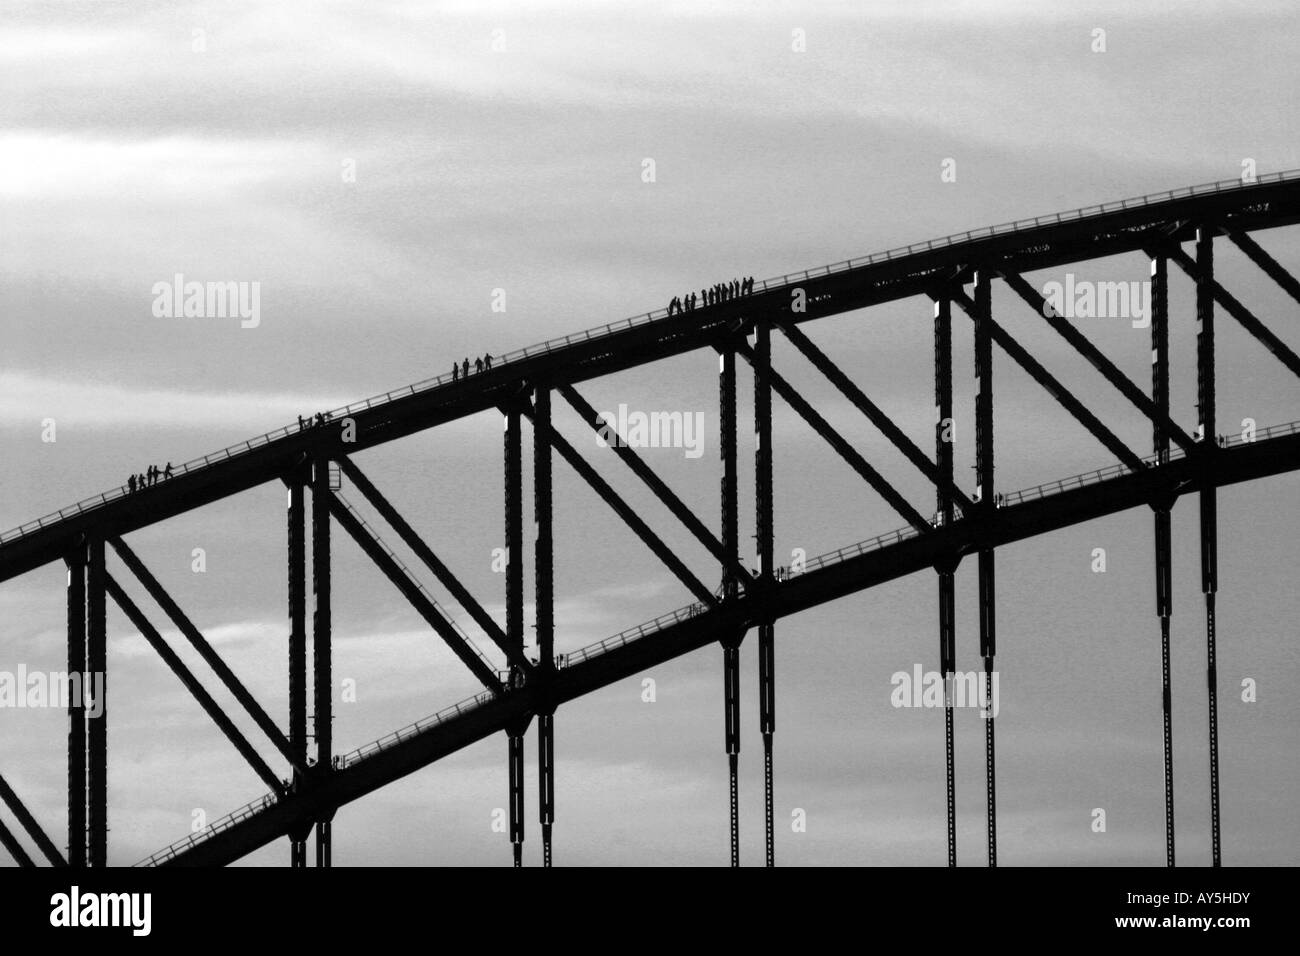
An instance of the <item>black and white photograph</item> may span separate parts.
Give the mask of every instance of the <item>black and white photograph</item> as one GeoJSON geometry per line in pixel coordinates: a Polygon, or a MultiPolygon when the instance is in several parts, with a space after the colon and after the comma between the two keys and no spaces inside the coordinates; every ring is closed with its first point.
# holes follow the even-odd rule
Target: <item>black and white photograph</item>
{"type": "Polygon", "coordinates": [[[935,868],[977,870],[981,894],[1070,884],[1053,931],[1176,929],[1225,942],[1263,926],[1250,874],[1300,865],[1300,141],[1300,7],[1290,0],[207,0],[4,0],[0,14],[0,886],[43,888],[15,924],[123,939],[195,931],[165,894],[190,885],[251,907],[355,908],[342,890],[439,884],[421,869],[887,868],[896,910],[924,920],[935,868]],[[280,867],[365,871],[294,878],[280,867]]]}

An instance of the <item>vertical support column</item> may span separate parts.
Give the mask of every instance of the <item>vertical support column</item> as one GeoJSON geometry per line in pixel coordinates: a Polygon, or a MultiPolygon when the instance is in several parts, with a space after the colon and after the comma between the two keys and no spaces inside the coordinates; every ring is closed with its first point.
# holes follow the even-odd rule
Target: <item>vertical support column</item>
{"type": "Polygon", "coordinates": [[[730,862],[733,867],[739,867],[738,757],[740,746],[739,652],[740,637],[733,634],[723,638],[725,738],[729,770],[730,851],[730,862]]]}
{"type": "Polygon", "coordinates": [[[941,483],[936,488],[937,506],[945,527],[954,519],[954,504],[947,487],[952,486],[954,469],[952,382],[951,299],[942,296],[934,302],[935,417],[935,448],[937,469],[941,483]]]}
{"type": "Polygon", "coordinates": [[[331,867],[332,820],[324,819],[318,821],[316,825],[316,867],[331,867]]]}
{"type": "MultiPolygon", "coordinates": [[[[974,300],[976,304],[975,353],[978,388],[976,400],[976,465],[980,508],[989,514],[997,507],[994,486],[994,432],[991,315],[991,272],[981,269],[976,274],[974,300]]],[[[985,705],[980,712],[985,721],[985,753],[986,769],[988,866],[996,866],[996,791],[995,734],[992,697],[994,660],[996,649],[995,556],[993,548],[982,548],[978,554],[979,638],[985,673],[985,705]]],[[[955,845],[950,852],[950,863],[955,865],[955,845]]]]}
{"type": "MultiPolygon", "coordinates": [[[[551,419],[551,393],[548,387],[536,387],[534,401],[533,461],[534,469],[534,514],[536,526],[535,554],[534,558],[536,623],[539,658],[539,678],[547,694],[555,672],[554,642],[552,455],[548,437],[551,419]]],[[[554,819],[554,709],[548,698],[538,717],[539,817],[542,834],[544,867],[552,866],[552,831],[554,819]]]]}
{"type": "MultiPolygon", "coordinates": [[[[67,822],[68,841],[67,858],[70,867],[80,869],[86,866],[87,807],[86,772],[87,746],[87,729],[83,694],[69,700],[69,724],[67,754],[67,785],[68,789],[67,822]]],[[[69,675],[80,674],[83,685],[88,671],[86,659],[86,549],[84,543],[79,543],[66,558],[68,572],[67,587],[67,669],[69,675]]]]}
{"type": "MultiPolygon", "coordinates": [[[[944,482],[950,485],[953,479],[951,300],[945,296],[936,300],[934,306],[934,341],[936,425],[935,425],[936,459],[941,481],[936,488],[936,505],[945,528],[954,518],[953,500],[944,482]]],[[[948,676],[955,656],[955,570],[958,559],[952,558],[937,567],[940,653],[940,669],[945,679],[945,757],[949,865],[955,865],[954,775],[952,721],[948,676]]]]}
{"type": "MultiPolygon", "coordinates": [[[[765,320],[756,321],[756,343],[754,368],[755,464],[757,555],[761,586],[767,588],[774,583],[773,562],[774,538],[773,503],[773,466],[770,367],[770,328],[765,320]]],[[[773,748],[775,723],[774,623],[769,617],[759,624],[759,674],[760,724],[764,753],[765,862],[768,867],[774,866],[774,809],[773,748]]]]}
{"type": "MultiPolygon", "coordinates": [[[[312,528],[313,650],[314,729],[316,748],[316,772],[320,777],[332,772],[332,649],[330,515],[328,506],[330,494],[330,461],[322,456],[313,460],[311,524],[312,528]]],[[[316,822],[316,867],[330,867],[332,851],[332,814],[316,822]]]]}
{"type": "MultiPolygon", "coordinates": [[[[722,543],[728,556],[737,558],[739,551],[737,454],[736,352],[727,346],[719,354],[719,367],[720,452],[723,472],[720,488],[722,543]]],[[[729,600],[737,597],[739,584],[730,566],[724,564],[722,571],[724,600],[729,600]]]]}
{"type": "MultiPolygon", "coordinates": [[[[289,642],[289,706],[290,742],[295,758],[305,767],[307,760],[306,695],[306,597],[304,484],[300,473],[295,472],[289,480],[287,517],[288,559],[288,592],[290,627],[289,642]]],[[[306,867],[306,831],[290,833],[291,867],[306,867]]],[[[292,789],[296,790],[306,783],[295,770],[292,789]]]]}
{"type": "Polygon", "coordinates": [[[106,577],[104,544],[102,540],[93,539],[88,542],[87,557],[86,616],[87,631],[86,648],[86,671],[83,675],[83,695],[99,682],[100,694],[92,706],[99,712],[97,717],[87,716],[87,799],[88,831],[87,845],[88,865],[97,868],[107,866],[107,705],[108,687],[106,661],[106,577]]]}
{"type": "MultiPolygon", "coordinates": [[[[1164,780],[1166,852],[1167,867],[1175,866],[1175,843],[1170,651],[1172,603],[1172,545],[1171,500],[1158,502],[1154,507],[1154,523],[1156,575],[1156,605],[1161,627],[1161,646],[1164,780]]],[[[1169,377],[1168,266],[1166,257],[1160,256],[1151,260],[1152,317],[1151,324],[1152,359],[1152,400],[1161,415],[1168,417],[1170,408],[1169,377]]],[[[1157,420],[1153,425],[1153,449],[1159,466],[1169,462],[1170,437],[1157,420]]]]}
{"type": "MultiPolygon", "coordinates": [[[[723,465],[722,500],[723,547],[728,555],[740,555],[740,505],[737,494],[736,439],[736,352],[728,342],[719,357],[718,372],[718,399],[723,465]]],[[[720,639],[723,649],[723,710],[725,746],[727,753],[729,792],[729,809],[731,813],[731,866],[740,866],[740,787],[737,779],[738,761],[740,757],[740,642],[745,633],[724,633],[720,639]]],[[[727,566],[723,566],[723,601],[733,601],[740,590],[740,582],[727,566]]]]}
{"type": "MultiPolygon", "coordinates": [[[[523,558],[522,513],[522,450],[521,417],[520,412],[512,408],[505,415],[504,467],[505,489],[504,511],[507,552],[506,585],[507,637],[512,646],[523,648],[523,558]]],[[[524,725],[507,728],[508,742],[510,812],[510,833],[514,866],[522,866],[522,846],[524,839],[524,744],[523,739],[524,725]]],[[[512,667],[511,687],[523,678],[517,668],[512,667]]]]}
{"type": "MultiPolygon", "coordinates": [[[[737,555],[739,550],[738,535],[737,429],[735,351],[726,346],[720,354],[720,419],[723,474],[721,486],[721,516],[723,545],[729,555],[737,555]]],[[[725,748],[728,756],[731,866],[739,866],[738,790],[739,714],[739,643],[743,635],[728,633],[719,638],[723,648],[725,748]]],[[[723,568],[724,600],[733,600],[738,593],[739,583],[729,569],[723,568]]]]}
{"type": "Polygon", "coordinates": [[[1214,867],[1221,866],[1220,837],[1220,799],[1218,759],[1216,631],[1217,553],[1217,490],[1211,480],[1217,450],[1215,376],[1213,274],[1213,229],[1203,225],[1198,229],[1196,244],[1198,275],[1196,288],[1198,367],[1198,407],[1204,479],[1200,492],[1200,523],[1202,588],[1205,596],[1207,651],[1208,725],[1210,767],[1212,858],[1214,867]]]}
{"type": "Polygon", "coordinates": [[[508,744],[508,770],[510,837],[512,845],[512,854],[513,866],[517,868],[522,867],[522,847],[524,839],[524,740],[522,727],[512,727],[507,730],[508,744]]]}

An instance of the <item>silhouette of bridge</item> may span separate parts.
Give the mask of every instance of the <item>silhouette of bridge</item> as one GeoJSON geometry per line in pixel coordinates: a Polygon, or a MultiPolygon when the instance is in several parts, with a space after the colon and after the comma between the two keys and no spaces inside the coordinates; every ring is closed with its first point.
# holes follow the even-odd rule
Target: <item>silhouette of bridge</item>
{"type": "MultiPolygon", "coordinates": [[[[1298,376],[1300,358],[1214,277],[1215,239],[1230,241],[1298,303],[1300,284],[1250,234],[1300,222],[1300,171],[1187,188],[982,229],[758,282],[751,294],[671,316],[663,309],[509,353],[481,373],[433,378],[356,403],[185,463],[171,477],[134,491],[114,489],[0,534],[0,582],[54,562],[66,562],[68,672],[106,673],[106,602],[110,595],[271,790],[268,794],[143,860],[142,865],[224,865],[287,835],[292,865],[307,866],[307,842],[314,829],[317,866],[331,863],[331,820],[338,808],[488,736],[504,731],[508,744],[510,837],[516,866],[523,860],[524,732],[537,719],[542,857],[550,865],[554,808],[554,714],[561,704],[716,641],[723,649],[725,734],[730,780],[731,863],[738,865],[739,647],[749,630],[758,630],[760,723],[765,767],[766,862],[774,864],[775,621],[929,567],[938,575],[940,673],[955,673],[955,570],[964,556],[977,557],[980,657],[992,676],[996,649],[995,552],[1000,546],[1143,505],[1154,510],[1157,610],[1161,622],[1166,856],[1175,863],[1170,677],[1171,509],[1184,493],[1198,496],[1206,633],[1212,860],[1221,863],[1216,676],[1217,489],[1300,468],[1300,422],[1260,429],[1252,439],[1218,437],[1215,418],[1215,322],[1220,309],[1298,376]],[[261,707],[125,541],[123,535],[276,480],[288,487],[289,678],[287,731],[261,707]],[[552,398],[557,394],[597,432],[604,424],[575,387],[592,379],[704,348],[720,354],[720,531],[715,534],[626,443],[608,446],[718,562],[720,587],[701,580],[552,425],[552,398]],[[479,680],[484,691],[350,753],[334,754],[331,727],[331,529],[335,524],[347,533],[479,680]],[[506,626],[497,623],[351,458],[354,453],[493,408],[504,414],[504,509],[506,533],[506,626]],[[552,464],[558,453],[694,596],[695,602],[573,653],[554,653],[552,464]],[[780,574],[773,561],[772,397],[775,392],[902,517],[903,527],[809,560],[804,567],[780,574]],[[933,303],[936,420],[933,459],[902,431],[801,329],[819,318],[919,295],[933,303]],[[993,347],[995,343],[1118,460],[1095,471],[1010,493],[994,493],[993,347]],[[1149,392],[1131,380],[1021,276],[1026,272],[1135,252],[1150,259],[1152,380],[1149,392]],[[1140,456],[995,320],[990,300],[995,281],[1009,287],[1152,425],[1152,452],[1140,456]],[[771,365],[771,335],[783,334],[934,486],[936,510],[915,507],[771,365]],[[214,700],[107,568],[111,549],[266,736],[290,769],[283,780],[214,700]],[[1169,268],[1171,263],[1196,285],[1198,428],[1190,435],[1170,417],[1169,268]],[[974,323],[976,485],[968,495],[953,478],[952,305],[974,323]],[[750,365],[754,384],[756,572],[740,562],[736,360],[750,365]],[[427,568],[492,645],[492,658],[467,634],[341,491],[345,479],[427,568]],[[533,567],[538,658],[524,654],[523,423],[531,423],[535,533],[533,567]]],[[[78,702],[69,707],[67,851],[65,856],[2,777],[0,795],[45,860],[60,866],[104,866],[107,858],[107,741],[105,725],[78,702]]],[[[984,720],[988,864],[997,865],[995,720],[984,720]]],[[[948,861],[956,865],[953,713],[945,711],[948,861]]],[[[22,865],[34,859],[1,821],[0,841],[22,865]]]]}

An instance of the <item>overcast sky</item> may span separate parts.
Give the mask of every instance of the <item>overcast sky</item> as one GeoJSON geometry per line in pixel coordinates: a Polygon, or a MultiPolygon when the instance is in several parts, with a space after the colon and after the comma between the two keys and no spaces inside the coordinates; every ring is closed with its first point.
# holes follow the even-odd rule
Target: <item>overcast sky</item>
{"type": "MultiPolygon", "coordinates": [[[[6,3],[0,34],[0,527],[11,527],[119,484],[150,463],[182,462],[312,413],[444,372],[457,359],[515,348],[666,305],[671,296],[724,278],[774,275],[999,222],[1196,183],[1297,167],[1300,16],[1293,3],[959,1],[371,3],[6,3]],[[194,281],[260,282],[261,322],[155,317],[152,286],[179,273],[194,281]]],[[[1163,863],[1160,661],[1150,510],[1137,510],[998,551],[1000,855],[1003,864],[1163,863]],[[1092,573],[1093,549],[1106,548],[1107,573],[1092,573]],[[1107,810],[1107,833],[1089,829],[1097,807],[1107,810]]],[[[891,673],[938,667],[936,583],[924,572],[777,624],[776,859],[798,864],[945,863],[943,715],[890,706],[891,673]]],[[[557,714],[557,864],[720,864],[728,860],[721,651],[713,646],[568,705],[557,714]],[[642,702],[642,679],[656,681],[656,702],[642,702]]],[[[1300,844],[1295,564],[1297,478],[1287,475],[1221,493],[1220,715],[1224,863],[1296,864],[1300,844]],[[1244,678],[1259,682],[1258,702],[1240,701],[1244,678]]],[[[110,863],[129,864],[266,790],[115,606],[110,606],[110,863]]],[[[284,493],[278,482],[130,536],[130,543],[273,715],[287,727],[284,493]],[[193,549],[205,549],[207,572],[192,573],[193,549]]],[[[357,681],[357,703],[336,702],[336,748],[343,753],[477,691],[472,677],[339,529],[335,535],[335,677],[357,681]]],[[[486,414],[356,456],[358,462],[502,624],[505,579],[490,566],[502,539],[500,417],[486,414]]],[[[490,825],[507,798],[504,735],[493,737],[340,811],[334,824],[336,864],[507,864],[509,839],[490,825]]],[[[557,463],[557,646],[569,651],[689,602],[691,597],[563,463],[557,463]]],[[[778,400],[775,433],[777,561],[833,550],[905,523],[778,400]]],[[[912,300],[817,322],[806,330],[924,448],[933,422],[931,306],[912,300]]],[[[1203,617],[1193,499],[1175,508],[1174,730],[1180,863],[1209,862],[1203,617]]],[[[703,351],[582,386],[592,405],[705,414],[705,455],[653,448],[644,454],[681,496],[717,528],[717,356],[703,351]]],[[[998,488],[1011,490],[1112,464],[1107,452],[999,352],[996,371],[998,488]]],[[[0,710],[0,768],[60,846],[65,842],[64,712],[0,710]]],[[[1226,316],[1220,321],[1220,430],[1300,420],[1300,386],[1226,316]]],[[[63,668],[64,569],[52,565],[0,585],[0,670],[63,668]]],[[[1006,289],[996,289],[996,316],[1136,450],[1150,451],[1150,427],[1006,289]]],[[[776,366],[926,514],[934,491],[785,341],[775,342],[776,366]]],[[[707,582],[719,579],[706,554],[558,402],[562,429],[707,582]]],[[[984,863],[983,726],[971,710],[957,713],[958,860],[984,863]]],[[[742,861],[762,862],[762,765],[753,635],[743,647],[742,861]]],[[[1296,349],[1295,305],[1233,248],[1219,247],[1220,279],[1296,349]]],[[[1173,275],[1174,419],[1195,427],[1194,302],[1185,276],[1173,275]]],[[[1137,383],[1149,384],[1150,334],[1114,317],[1079,325],[1137,383]]],[[[973,488],[970,323],[955,317],[958,481],[973,488]]],[[[978,667],[974,561],[959,569],[957,667],[978,667]]],[[[752,542],[751,380],[742,369],[742,543],[752,542]]],[[[1148,263],[1136,255],[1073,267],[1078,278],[1142,281],[1148,263]]],[[[530,731],[526,862],[539,862],[534,735],[530,731]]],[[[1293,272],[1300,268],[1298,233],[1282,229],[1257,238],[1293,272]]],[[[282,840],[248,862],[287,864],[282,840]]],[[[247,719],[238,719],[269,760],[282,766],[247,719]]],[[[160,628],[163,614],[127,583],[160,628]]]]}

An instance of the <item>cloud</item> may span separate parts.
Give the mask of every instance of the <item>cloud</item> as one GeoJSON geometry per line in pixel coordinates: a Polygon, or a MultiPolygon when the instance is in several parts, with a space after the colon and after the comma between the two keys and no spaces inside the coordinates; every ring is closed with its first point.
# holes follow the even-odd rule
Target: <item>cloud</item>
{"type": "Polygon", "coordinates": [[[109,382],[74,381],[18,371],[0,371],[0,425],[25,426],[49,416],[62,423],[100,427],[145,428],[159,426],[181,429],[243,428],[250,436],[295,420],[302,409],[331,408],[345,404],[347,399],[331,396],[268,392],[205,392],[133,387],[109,382]]]}

